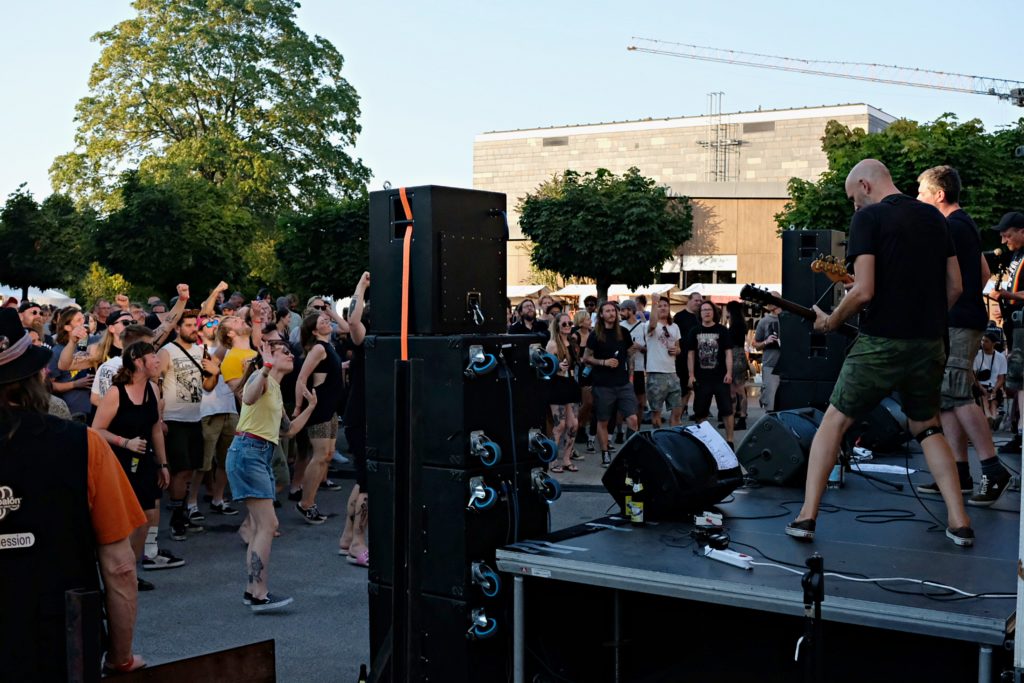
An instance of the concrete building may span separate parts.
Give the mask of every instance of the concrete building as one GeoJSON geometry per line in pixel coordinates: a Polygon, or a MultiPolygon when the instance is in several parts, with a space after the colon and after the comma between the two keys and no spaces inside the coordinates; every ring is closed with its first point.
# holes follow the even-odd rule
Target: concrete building
{"type": "Polygon", "coordinates": [[[694,211],[694,236],[666,266],[661,281],[678,280],[681,287],[697,282],[747,282],[776,283],[781,281],[781,246],[774,217],[788,200],[787,183],[793,177],[815,181],[828,166],[820,141],[830,120],[873,133],[884,130],[895,118],[867,104],[844,105],[763,111],[494,132],[478,135],[474,142],[473,186],[478,189],[503,192],[508,196],[510,231],[513,242],[509,248],[508,284],[527,284],[530,279],[529,247],[518,227],[518,201],[556,174],[571,169],[582,173],[604,167],[619,175],[632,166],[669,188],[673,194],[692,198],[694,211]]]}

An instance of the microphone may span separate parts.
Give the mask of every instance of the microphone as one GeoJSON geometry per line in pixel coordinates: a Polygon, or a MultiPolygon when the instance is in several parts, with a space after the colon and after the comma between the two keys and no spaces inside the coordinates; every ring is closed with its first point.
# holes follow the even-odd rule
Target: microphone
{"type": "Polygon", "coordinates": [[[1003,248],[996,248],[996,249],[988,251],[983,252],[983,255],[985,256],[1000,257],[1003,253],[1003,248]]]}

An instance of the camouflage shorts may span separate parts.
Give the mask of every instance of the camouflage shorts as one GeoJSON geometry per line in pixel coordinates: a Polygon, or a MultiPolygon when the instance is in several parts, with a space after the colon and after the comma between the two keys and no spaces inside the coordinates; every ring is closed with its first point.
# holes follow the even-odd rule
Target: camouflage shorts
{"type": "Polygon", "coordinates": [[[974,402],[972,391],[975,381],[973,363],[979,349],[983,331],[963,328],[949,327],[949,356],[946,362],[941,392],[941,409],[945,411],[974,402]]]}
{"type": "Polygon", "coordinates": [[[925,421],[937,416],[940,408],[940,394],[945,364],[945,351],[942,339],[928,340],[917,339],[911,340],[883,338],[860,334],[845,361],[829,402],[844,414],[854,418],[862,418],[895,390],[900,392],[904,412],[910,420],[925,421]]]}
{"type": "Polygon", "coordinates": [[[678,376],[673,372],[666,373],[654,372],[647,372],[647,399],[653,411],[659,411],[665,404],[671,411],[682,406],[682,397],[680,384],[678,376]]]}

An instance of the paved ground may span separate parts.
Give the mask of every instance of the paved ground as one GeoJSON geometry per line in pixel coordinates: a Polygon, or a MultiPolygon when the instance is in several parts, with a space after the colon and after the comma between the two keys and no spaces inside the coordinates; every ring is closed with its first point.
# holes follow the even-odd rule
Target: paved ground
{"type": "MultiPolygon", "coordinates": [[[[367,613],[366,571],[347,563],[337,552],[337,542],[343,523],[342,511],[352,483],[348,480],[343,491],[320,493],[317,504],[331,519],[322,526],[307,526],[286,500],[279,512],[282,536],[275,540],[270,566],[270,590],[294,596],[295,603],[283,611],[256,616],[240,603],[244,589],[244,549],[235,531],[244,517],[207,516],[207,532],[190,536],[186,542],[172,542],[166,534],[166,511],[159,543],[190,561],[184,568],[142,573],[158,587],[155,591],[140,594],[135,650],[153,664],[271,638],[275,639],[279,681],[355,681],[360,664],[369,660],[367,613]]],[[[599,454],[589,454],[578,464],[581,472],[557,474],[566,492],[552,508],[552,530],[560,529],[606,514],[613,502],[599,482],[603,472],[599,454]]],[[[752,424],[762,413],[754,406],[747,423],[752,424]]],[[[996,442],[1006,441],[1009,435],[999,434],[996,442]]],[[[737,433],[736,444],[742,440],[742,433],[737,433]]]]}

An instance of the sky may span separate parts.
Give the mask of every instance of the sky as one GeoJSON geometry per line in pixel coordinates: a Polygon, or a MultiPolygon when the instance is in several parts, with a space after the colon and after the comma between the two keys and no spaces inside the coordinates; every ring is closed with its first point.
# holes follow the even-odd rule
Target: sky
{"type": "MultiPolygon", "coordinates": [[[[361,96],[361,133],[352,152],[373,171],[370,187],[431,184],[471,187],[473,136],[488,131],[704,114],[707,110],[707,92],[723,91],[723,112],[864,102],[897,116],[927,122],[949,111],[963,120],[979,117],[991,131],[1024,117],[1024,110],[992,97],[820,77],[626,52],[633,36],[800,58],[879,63],[1024,81],[1024,67],[1015,36],[1024,24],[1024,1],[864,3],[886,11],[832,2],[694,2],[687,0],[461,2],[456,0],[371,2],[305,0],[297,14],[301,29],[329,39],[346,59],[343,75],[361,96]]],[[[74,141],[74,104],[87,93],[88,72],[100,53],[91,36],[134,14],[127,0],[0,0],[0,160],[0,192],[4,198],[25,181],[38,200],[51,193],[47,172],[53,158],[72,149],[74,141]]]]}

